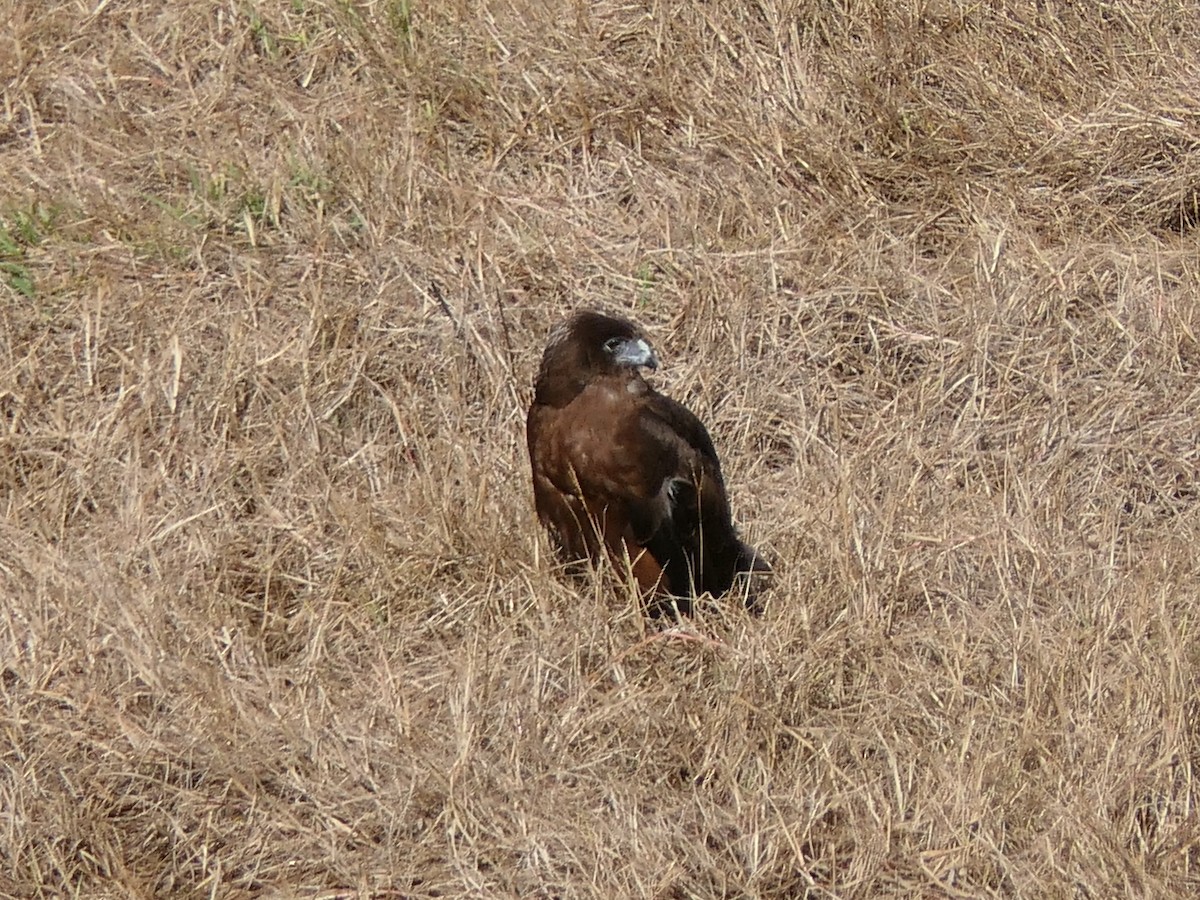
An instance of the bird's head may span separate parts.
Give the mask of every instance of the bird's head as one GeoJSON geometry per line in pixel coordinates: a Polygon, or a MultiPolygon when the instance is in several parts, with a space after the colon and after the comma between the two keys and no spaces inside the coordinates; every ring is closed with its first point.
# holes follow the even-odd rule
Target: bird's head
{"type": "Polygon", "coordinates": [[[535,390],[541,402],[553,402],[551,398],[569,399],[593,378],[609,375],[624,375],[640,379],[639,368],[657,369],[659,362],[654,350],[642,331],[633,323],[625,319],[593,311],[579,311],[556,327],[551,333],[542,359],[535,390]]]}
{"type": "Polygon", "coordinates": [[[659,361],[650,343],[634,324],[626,320],[595,313],[584,313],[574,317],[580,336],[589,348],[592,366],[597,370],[609,370],[625,368],[636,369],[642,368],[657,369],[659,361]]]}

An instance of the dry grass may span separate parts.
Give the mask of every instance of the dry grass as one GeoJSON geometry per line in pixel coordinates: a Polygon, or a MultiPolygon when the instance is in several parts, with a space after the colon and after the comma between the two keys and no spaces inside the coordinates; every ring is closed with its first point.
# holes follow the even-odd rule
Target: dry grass
{"type": "Polygon", "coordinates": [[[1193,2],[836,3],[796,0],[539,3],[526,0],[8,3],[0,43],[0,503],[0,893],[16,896],[737,897],[1193,897],[1200,889],[1199,348],[1200,12],[1193,2]],[[621,583],[559,578],[532,512],[522,431],[530,380],[549,322],[583,303],[631,313],[654,333],[667,366],[657,381],[711,424],[748,539],[772,552],[780,570],[761,620],[728,605],[669,631],[655,630],[621,583]]]}

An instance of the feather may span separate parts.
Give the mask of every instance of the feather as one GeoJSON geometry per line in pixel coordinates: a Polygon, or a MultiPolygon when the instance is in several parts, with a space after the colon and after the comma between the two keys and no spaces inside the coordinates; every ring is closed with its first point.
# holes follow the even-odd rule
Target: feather
{"type": "Polygon", "coordinates": [[[605,552],[622,566],[626,560],[646,597],[672,601],[683,612],[690,612],[694,596],[726,594],[742,575],[771,572],[761,555],[741,541],[734,526],[717,452],[706,428],[688,408],[654,390],[643,378],[641,368],[657,368],[658,360],[645,336],[631,321],[583,310],[552,329],[540,365],[527,418],[527,435],[536,510],[565,560],[598,562],[605,552]]]}

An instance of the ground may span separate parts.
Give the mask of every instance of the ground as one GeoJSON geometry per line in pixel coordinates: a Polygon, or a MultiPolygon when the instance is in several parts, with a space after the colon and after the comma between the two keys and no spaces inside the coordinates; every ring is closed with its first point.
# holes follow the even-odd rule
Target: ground
{"type": "Polygon", "coordinates": [[[4,3],[0,59],[0,894],[22,897],[650,897],[654,898],[1193,897],[1200,891],[1200,659],[1199,259],[1200,13],[1195,2],[954,2],[450,0],[4,3]],[[696,410],[715,436],[741,532],[777,565],[761,617],[726,599],[679,625],[645,619],[623,573],[563,574],[534,516],[522,424],[548,328],[582,306],[618,311],[645,326],[664,361],[654,384],[696,410]]]}

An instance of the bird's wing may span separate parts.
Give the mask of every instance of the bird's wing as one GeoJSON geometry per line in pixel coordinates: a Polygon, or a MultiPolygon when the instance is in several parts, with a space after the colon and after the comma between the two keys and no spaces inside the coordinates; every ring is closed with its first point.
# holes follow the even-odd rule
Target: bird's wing
{"type": "Polygon", "coordinates": [[[654,394],[645,404],[641,417],[642,429],[651,445],[675,461],[669,484],[670,516],[645,544],[662,562],[670,578],[672,593],[680,594],[708,590],[718,594],[729,587],[735,565],[731,560],[739,546],[732,524],[728,498],[717,454],[710,435],[701,421],[683,405],[663,395],[654,394]]]}

